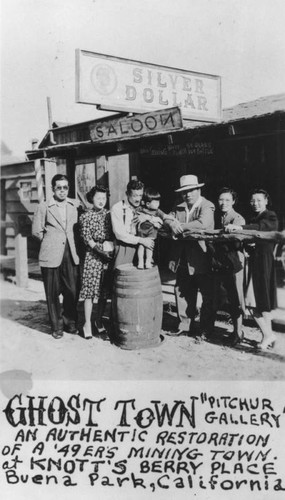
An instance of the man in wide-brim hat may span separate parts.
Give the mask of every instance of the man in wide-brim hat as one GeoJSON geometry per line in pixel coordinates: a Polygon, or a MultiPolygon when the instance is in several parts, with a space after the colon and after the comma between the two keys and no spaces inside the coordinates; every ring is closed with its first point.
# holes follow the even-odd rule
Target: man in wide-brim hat
{"type": "Polygon", "coordinates": [[[176,205],[171,213],[177,219],[169,223],[174,239],[170,255],[169,267],[176,275],[175,296],[179,321],[178,330],[174,334],[178,335],[184,331],[193,334],[199,339],[209,336],[214,326],[213,303],[213,292],[214,288],[210,260],[205,242],[201,240],[196,241],[182,238],[184,230],[205,230],[214,229],[214,204],[205,198],[201,196],[201,188],[205,184],[198,181],[197,175],[183,175],[180,179],[180,187],[175,191],[182,194],[183,202],[176,205]],[[198,289],[202,296],[202,305],[200,313],[200,334],[195,335],[194,324],[198,289]]]}

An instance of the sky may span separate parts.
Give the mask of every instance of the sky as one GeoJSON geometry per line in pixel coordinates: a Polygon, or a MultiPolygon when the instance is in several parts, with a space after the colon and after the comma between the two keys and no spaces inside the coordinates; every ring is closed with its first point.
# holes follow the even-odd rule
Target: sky
{"type": "Polygon", "coordinates": [[[31,149],[31,138],[42,139],[48,128],[47,97],[50,97],[53,121],[76,123],[106,116],[94,106],[75,103],[75,49],[79,49],[176,68],[222,76],[222,108],[262,97],[285,92],[285,0],[1,0],[1,138],[15,155],[24,156],[25,150],[31,149]]]}

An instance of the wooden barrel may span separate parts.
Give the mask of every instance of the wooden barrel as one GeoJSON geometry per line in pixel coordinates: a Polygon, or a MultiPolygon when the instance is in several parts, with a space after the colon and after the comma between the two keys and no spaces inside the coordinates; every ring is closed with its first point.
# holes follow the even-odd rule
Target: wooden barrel
{"type": "Polygon", "coordinates": [[[150,269],[139,270],[131,264],[121,264],[115,271],[112,302],[112,315],[114,330],[114,343],[123,349],[131,350],[156,346],[160,344],[161,340],[161,333],[163,302],[161,283],[158,268],[154,267],[150,269]]]}

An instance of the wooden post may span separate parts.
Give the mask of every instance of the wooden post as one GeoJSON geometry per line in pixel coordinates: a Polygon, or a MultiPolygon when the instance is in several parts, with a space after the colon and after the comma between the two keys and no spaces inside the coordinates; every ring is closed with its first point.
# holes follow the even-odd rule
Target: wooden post
{"type": "Polygon", "coordinates": [[[40,159],[36,159],[34,162],[35,173],[36,177],[36,181],[38,196],[38,200],[40,204],[43,200],[44,201],[43,182],[41,168],[41,161],[40,159]]]}
{"type": "Polygon", "coordinates": [[[15,237],[15,260],[16,282],[17,286],[24,288],[28,286],[28,267],[27,244],[27,237],[22,235],[18,230],[15,237]]]}
{"type": "Polygon", "coordinates": [[[48,117],[49,129],[53,128],[52,127],[52,122],[53,122],[52,118],[52,114],[51,101],[50,97],[47,97],[47,101],[48,117]]]}
{"type": "Polygon", "coordinates": [[[66,164],[66,174],[69,180],[69,197],[74,198],[75,198],[75,162],[74,158],[68,158],[66,164]]]}
{"type": "Polygon", "coordinates": [[[125,193],[127,184],[130,179],[130,154],[125,154],[123,155],[113,156],[109,156],[107,165],[109,182],[110,198],[109,202],[111,206],[118,201],[123,198],[125,193]]]}
{"type": "Polygon", "coordinates": [[[5,255],[6,253],[6,229],[5,225],[6,215],[6,191],[5,186],[6,182],[5,180],[1,180],[1,197],[0,201],[1,205],[1,228],[0,247],[0,251],[1,255],[5,255]]]}
{"type": "Polygon", "coordinates": [[[57,166],[55,160],[51,159],[46,159],[45,158],[44,163],[45,187],[46,199],[47,200],[49,200],[52,196],[53,194],[52,187],[51,183],[53,176],[57,174],[57,166]]]}

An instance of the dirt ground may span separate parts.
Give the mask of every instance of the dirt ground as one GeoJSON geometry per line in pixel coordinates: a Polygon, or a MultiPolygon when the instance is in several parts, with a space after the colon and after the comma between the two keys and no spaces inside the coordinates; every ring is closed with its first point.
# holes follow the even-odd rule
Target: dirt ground
{"type": "MultiPolygon", "coordinates": [[[[277,332],[277,340],[274,349],[265,353],[259,352],[254,348],[256,341],[261,341],[261,335],[257,329],[251,326],[244,326],[245,340],[235,348],[231,348],[227,339],[232,326],[225,319],[217,321],[215,331],[211,341],[197,344],[194,339],[186,336],[172,337],[166,335],[175,326],[175,315],[168,303],[164,303],[164,313],[162,331],[163,340],[158,347],[130,351],[118,348],[107,340],[95,337],[88,341],[79,336],[73,336],[65,333],[62,339],[56,340],[51,337],[42,281],[29,280],[29,286],[25,289],[19,288],[15,284],[1,279],[1,372],[19,370],[29,373],[34,379],[53,380],[265,380],[283,380],[285,376],[285,333],[277,332]]],[[[83,306],[79,304],[79,323],[83,323],[83,306]]]]}

